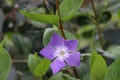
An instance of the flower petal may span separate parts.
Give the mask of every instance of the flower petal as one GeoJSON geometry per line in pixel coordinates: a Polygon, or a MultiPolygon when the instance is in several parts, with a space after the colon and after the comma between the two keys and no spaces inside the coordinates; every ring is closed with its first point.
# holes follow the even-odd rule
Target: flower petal
{"type": "Polygon", "coordinates": [[[64,46],[68,48],[68,51],[72,51],[70,52],[76,51],[78,43],[78,40],[65,40],[64,42],[64,46]]]}
{"type": "Polygon", "coordinates": [[[55,49],[48,45],[49,46],[47,46],[40,51],[39,53],[47,58],[51,60],[52,60],[57,56],[54,56],[55,52],[55,49]]]}
{"type": "Polygon", "coordinates": [[[61,46],[63,44],[64,40],[63,38],[55,33],[54,32],[49,43],[49,45],[53,46],[54,48],[57,47],[61,46]]]}
{"type": "Polygon", "coordinates": [[[75,53],[70,53],[72,54],[68,56],[70,57],[65,58],[66,63],[71,66],[79,66],[80,64],[80,52],[73,52],[75,53]]]}
{"type": "Polygon", "coordinates": [[[66,65],[64,61],[60,61],[59,58],[56,58],[50,65],[51,68],[53,73],[54,74],[58,73],[61,69],[62,68],[66,66],[66,65]]]}

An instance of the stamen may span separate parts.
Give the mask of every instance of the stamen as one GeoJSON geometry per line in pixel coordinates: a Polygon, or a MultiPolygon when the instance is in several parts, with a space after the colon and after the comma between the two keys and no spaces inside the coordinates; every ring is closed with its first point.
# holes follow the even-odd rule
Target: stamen
{"type": "Polygon", "coordinates": [[[66,53],[63,51],[61,51],[60,54],[63,55],[66,53]]]}

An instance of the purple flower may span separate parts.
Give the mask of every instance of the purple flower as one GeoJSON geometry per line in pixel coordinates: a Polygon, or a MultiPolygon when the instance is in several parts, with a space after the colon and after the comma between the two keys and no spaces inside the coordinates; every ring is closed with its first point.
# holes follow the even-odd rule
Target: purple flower
{"type": "Polygon", "coordinates": [[[53,60],[53,61],[50,65],[51,68],[53,72],[53,74],[55,74],[61,70],[63,68],[68,65],[71,66],[79,66],[80,64],[80,52],[76,52],[76,50],[78,42],[77,40],[66,40],[64,39],[60,36],[55,33],[54,33],[51,38],[50,42],[49,43],[44,49],[40,51],[40,54],[51,60],[53,60]]]}

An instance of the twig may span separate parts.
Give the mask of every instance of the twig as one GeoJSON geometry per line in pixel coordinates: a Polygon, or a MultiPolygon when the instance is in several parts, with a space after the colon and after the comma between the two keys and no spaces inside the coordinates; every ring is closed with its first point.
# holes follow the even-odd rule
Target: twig
{"type": "Polygon", "coordinates": [[[63,37],[64,37],[65,40],[66,38],[64,31],[64,27],[63,29],[61,18],[59,5],[59,0],[56,0],[56,5],[59,18],[59,28],[63,37]]]}
{"type": "Polygon", "coordinates": [[[27,60],[12,60],[13,63],[27,63],[27,60]]]}
{"type": "MultiPolygon", "coordinates": [[[[65,38],[63,39],[66,39],[65,32],[64,34],[64,29],[62,25],[62,22],[60,12],[59,4],[59,0],[56,0],[56,5],[59,18],[59,28],[63,37],[65,38]]],[[[76,70],[74,66],[74,68],[73,71],[76,78],[78,78],[78,75],[76,70]]],[[[68,69],[68,71],[69,71],[69,70],[68,69]]]]}
{"type": "Polygon", "coordinates": [[[94,14],[94,18],[96,22],[97,23],[95,23],[97,28],[100,41],[100,43],[103,50],[104,48],[103,41],[101,33],[101,30],[99,24],[99,19],[97,15],[97,10],[96,12],[95,6],[93,0],[90,0],[91,4],[94,14]]]}

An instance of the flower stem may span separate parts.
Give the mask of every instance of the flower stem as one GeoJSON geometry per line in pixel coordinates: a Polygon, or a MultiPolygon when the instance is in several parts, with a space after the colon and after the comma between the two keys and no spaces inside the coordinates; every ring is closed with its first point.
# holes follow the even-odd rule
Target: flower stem
{"type": "Polygon", "coordinates": [[[59,28],[63,37],[64,37],[65,40],[66,38],[64,31],[64,28],[63,28],[61,19],[60,12],[59,4],[59,0],[56,0],[56,5],[59,18],[59,28]]]}
{"type": "MultiPolygon", "coordinates": [[[[60,12],[59,4],[59,0],[56,0],[56,5],[59,18],[59,28],[63,37],[65,38],[63,39],[66,39],[65,32],[64,34],[64,29],[62,23],[60,12]]],[[[73,71],[76,78],[78,78],[78,76],[75,66],[73,70],[73,71]]],[[[69,70],[68,69],[68,71],[69,71],[69,70]]]]}
{"type": "Polygon", "coordinates": [[[76,78],[79,78],[77,72],[76,68],[74,67],[73,66],[73,70],[76,78]]]}
{"type": "Polygon", "coordinates": [[[97,15],[97,13],[93,0],[90,0],[91,4],[94,14],[95,24],[97,28],[100,41],[101,47],[103,49],[104,49],[103,45],[104,47],[103,42],[103,41],[101,33],[101,30],[99,24],[99,19],[97,15]]]}

